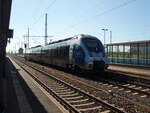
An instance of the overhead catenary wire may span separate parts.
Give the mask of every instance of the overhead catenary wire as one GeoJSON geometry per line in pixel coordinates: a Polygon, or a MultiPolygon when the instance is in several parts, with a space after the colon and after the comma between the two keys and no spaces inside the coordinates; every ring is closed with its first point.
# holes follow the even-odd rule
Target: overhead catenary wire
{"type": "Polygon", "coordinates": [[[92,10],[90,10],[102,4],[102,3],[105,2],[105,0],[99,0],[100,3],[97,4],[92,6],[90,5],[91,7],[88,8],[89,8],[83,11],[78,16],[72,16],[70,20],[72,20],[72,21],[82,16],[83,15],[92,10]],[[101,1],[101,2],[100,1],[101,1]]]}
{"type": "Polygon", "coordinates": [[[41,14],[34,23],[30,25],[30,28],[34,26],[36,24],[37,24],[38,21],[44,16],[48,9],[52,7],[55,3],[57,0],[53,0],[44,10],[44,12],[43,10],[41,14]]]}
{"type": "Polygon", "coordinates": [[[103,15],[113,11],[119,9],[128,5],[131,3],[135,2],[136,1],[138,0],[129,0],[121,4],[109,9],[102,12],[96,15],[90,17],[82,20],[68,27],[71,28],[72,28],[80,24],[82,24],[90,20],[103,15]]]}
{"type": "MultiPolygon", "coordinates": [[[[34,26],[40,19],[50,7],[54,6],[53,5],[56,1],[57,0],[53,0],[48,6],[48,7],[45,8],[45,9],[41,14],[37,20],[37,21],[34,22],[30,27],[30,28],[34,26]]],[[[28,47],[29,45],[29,37],[32,37],[28,35],[29,36],[25,36],[23,37],[28,37],[28,47]]],[[[35,37],[45,37],[43,36],[32,36],[35,37]]],[[[52,36],[48,36],[46,37],[50,37],[52,36]]],[[[46,14],[47,14],[47,13],[46,12],[46,14]]]]}
{"type": "MultiPolygon", "coordinates": [[[[75,28],[73,28],[79,24],[82,24],[90,20],[103,15],[118,9],[128,5],[129,4],[137,0],[127,0],[127,1],[121,4],[109,9],[102,12],[98,14],[85,19],[83,19],[80,21],[72,25],[68,26],[66,26],[68,30],[68,27],[70,29],[71,28],[75,30],[75,28]]],[[[37,20],[38,21],[36,21],[31,25],[34,26],[36,24],[49,8],[53,6],[56,1],[57,0],[53,0],[48,6],[49,7],[45,8],[44,12],[43,10],[44,13],[41,13],[41,14],[37,20]]]]}

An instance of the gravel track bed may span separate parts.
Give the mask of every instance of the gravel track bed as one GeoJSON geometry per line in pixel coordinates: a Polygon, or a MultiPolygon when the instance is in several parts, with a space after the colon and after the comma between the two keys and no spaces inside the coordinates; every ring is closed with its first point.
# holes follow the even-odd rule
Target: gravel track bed
{"type": "Polygon", "coordinates": [[[102,88],[107,90],[113,93],[117,94],[121,96],[126,97],[133,100],[138,102],[143,103],[148,106],[150,106],[150,98],[146,98],[145,96],[145,98],[141,98],[140,95],[136,95],[132,94],[136,92],[133,92],[133,91],[129,93],[125,92],[126,91],[128,90],[118,90],[122,88],[117,87],[119,88],[113,88],[116,86],[111,86],[110,88],[110,85],[105,85],[101,83],[102,84],[95,82],[89,82],[90,84],[98,88],[102,88]]]}
{"type": "MultiPolygon", "coordinates": [[[[43,66],[37,65],[39,64],[33,64],[37,67],[45,71],[45,72],[52,73],[50,74],[54,75],[60,79],[61,79],[66,82],[73,85],[78,88],[87,92],[88,92],[94,96],[98,97],[103,100],[106,100],[108,103],[113,104],[118,107],[123,108],[126,112],[133,113],[149,113],[149,111],[150,109],[147,109],[145,108],[130,102],[124,99],[117,96],[118,95],[123,96],[136,101],[139,102],[143,102],[144,104],[149,106],[150,104],[150,99],[144,98],[146,99],[140,98],[136,95],[132,95],[129,93],[125,93],[124,91],[120,91],[116,88],[108,87],[106,85],[102,85],[98,83],[100,82],[95,82],[91,80],[87,80],[86,78],[80,77],[75,76],[61,71],[49,68],[47,68],[43,66]],[[108,93],[103,91],[95,91],[95,89],[90,88],[86,86],[83,84],[78,83],[75,81],[71,80],[68,78],[65,77],[67,76],[74,77],[74,78],[86,83],[87,83],[95,87],[104,89],[108,91],[108,93]],[[114,93],[111,93],[112,92],[114,93]]],[[[40,79],[45,81],[46,84],[49,84],[50,81],[47,79],[45,79],[45,76],[41,76],[40,79]]],[[[37,75],[36,72],[35,75],[37,75]]]]}
{"type": "MultiPolygon", "coordinates": [[[[29,71],[36,77],[46,84],[46,86],[50,86],[52,84],[50,83],[54,81],[52,80],[48,77],[44,75],[40,74],[38,74],[40,73],[32,69],[27,67],[28,66],[23,66],[29,71]]],[[[87,105],[87,108],[89,108],[97,106],[102,106],[98,103],[95,103],[91,105],[87,105]]],[[[90,110],[89,113],[98,113],[99,110],[90,110]]],[[[80,106],[76,108],[81,109],[85,108],[81,106],[80,108],[80,106]]],[[[73,101],[73,99],[68,99],[71,100],[73,101]]],[[[67,98],[67,97],[66,96],[66,98],[67,98]]],[[[85,98],[85,97],[84,96],[84,98],[85,98]]],[[[75,100],[76,100],[76,99],[75,98],[75,100]]],[[[102,109],[101,108],[101,110],[102,110],[102,109]]]]}

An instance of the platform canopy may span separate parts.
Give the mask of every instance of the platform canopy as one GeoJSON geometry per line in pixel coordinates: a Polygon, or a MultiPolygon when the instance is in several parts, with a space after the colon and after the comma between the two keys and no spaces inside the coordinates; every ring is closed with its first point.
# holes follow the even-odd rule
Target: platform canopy
{"type": "Polygon", "coordinates": [[[11,8],[12,0],[0,0],[0,38],[6,38],[7,41],[7,38],[12,38],[13,30],[10,30],[9,27],[10,20],[11,8]]]}

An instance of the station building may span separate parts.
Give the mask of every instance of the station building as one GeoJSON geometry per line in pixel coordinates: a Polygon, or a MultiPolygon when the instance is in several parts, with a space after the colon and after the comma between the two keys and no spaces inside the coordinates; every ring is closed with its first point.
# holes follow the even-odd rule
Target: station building
{"type": "Polygon", "coordinates": [[[114,43],[108,44],[106,45],[107,53],[110,63],[128,64],[133,65],[139,65],[150,66],[150,40],[146,40],[148,41],[140,41],[130,42],[118,43],[114,43]]]}

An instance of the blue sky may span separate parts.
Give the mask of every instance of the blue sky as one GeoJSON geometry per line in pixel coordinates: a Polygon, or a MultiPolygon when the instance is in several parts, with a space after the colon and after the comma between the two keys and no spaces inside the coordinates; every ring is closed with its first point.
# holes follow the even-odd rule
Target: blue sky
{"type": "MultiPolygon", "coordinates": [[[[115,42],[140,41],[138,40],[150,40],[150,15],[149,13],[150,9],[149,4],[150,6],[150,0],[13,0],[12,9],[11,15],[10,28],[14,29],[14,38],[12,39],[10,44],[8,44],[7,51],[13,51],[21,46],[24,40],[23,35],[27,35],[27,29],[30,28],[30,35],[37,35],[44,36],[44,29],[45,13],[48,13],[48,35],[54,36],[50,38],[54,41],[72,36],[78,34],[88,34],[93,35],[99,38],[103,43],[103,33],[102,28],[106,28],[112,31],[113,36],[112,37],[112,41],[115,42]]],[[[44,37],[39,38],[30,38],[30,46],[40,45],[44,43],[44,37]]],[[[109,30],[106,34],[106,43],[109,43],[109,30]]]]}

